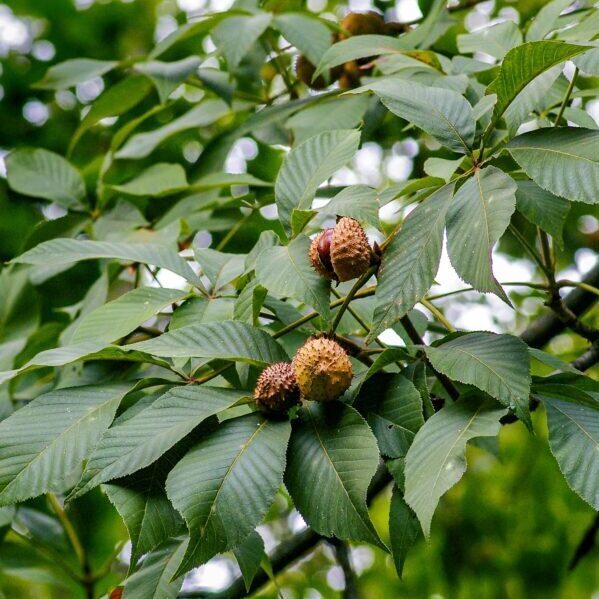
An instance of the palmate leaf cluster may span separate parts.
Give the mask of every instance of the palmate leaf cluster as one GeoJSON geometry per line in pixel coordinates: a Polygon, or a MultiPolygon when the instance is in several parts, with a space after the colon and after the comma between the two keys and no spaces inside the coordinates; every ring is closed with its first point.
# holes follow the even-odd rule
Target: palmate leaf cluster
{"type": "Polygon", "coordinates": [[[427,307],[445,244],[453,268],[469,287],[513,303],[494,273],[492,251],[507,232],[526,222],[552,236],[555,248],[561,246],[563,225],[573,202],[599,205],[599,131],[581,106],[594,96],[584,82],[599,74],[596,13],[583,9],[559,16],[571,3],[554,0],[519,26],[510,21],[455,37],[456,53],[441,41],[466,14],[432,1],[419,25],[398,36],[364,35],[333,43],[338,24],[292,6],[237,2],[232,9],[181,26],[145,56],[125,62],[75,59],[51,67],[37,87],[59,91],[104,74],[113,81],[83,117],[64,156],[42,148],[17,148],[6,157],[8,187],[18,200],[62,207],[62,217],[41,222],[0,275],[0,531],[10,524],[14,510],[45,494],[58,494],[69,507],[100,486],[123,519],[132,544],[131,569],[123,582],[126,598],[176,597],[185,573],[221,553],[233,550],[248,585],[264,561],[264,545],[255,530],[265,519],[277,496],[286,496],[318,535],[373,544],[391,552],[399,572],[420,530],[428,537],[437,502],[465,473],[468,440],[496,436],[506,419],[515,418],[532,430],[530,408],[542,404],[547,410],[550,448],[572,491],[599,510],[599,383],[566,364],[529,346],[514,334],[454,330],[437,311],[427,320],[415,306],[427,307]],[[332,330],[353,346],[354,383],[340,399],[325,405],[306,401],[286,419],[268,419],[255,408],[251,394],[258,375],[269,364],[289,360],[309,335],[332,330]],[[335,318],[352,284],[336,286],[313,270],[308,257],[310,237],[337,216],[353,217],[384,244],[380,265],[339,321],[335,318]],[[376,189],[363,184],[334,187],[327,182],[386,127],[401,140],[405,130],[438,152],[405,184],[376,189]],[[322,73],[351,61],[375,58],[356,88],[312,93],[296,79],[291,63],[302,52],[322,73]],[[390,547],[386,547],[370,519],[366,497],[373,477],[388,471],[394,483],[390,512],[390,547]],[[237,140],[251,138],[258,150],[246,173],[228,173],[226,159],[237,140]],[[68,305],[46,307],[43,300],[52,281],[66,287],[82,283],[85,291],[68,305]],[[200,159],[191,164],[171,150],[190,132],[202,141],[200,159]],[[379,220],[379,210],[392,202],[410,209],[397,227],[379,220]],[[391,328],[405,338],[401,345],[383,344],[378,336],[391,328]],[[531,359],[548,362],[556,372],[533,377],[531,359]],[[93,157],[78,151],[85,139],[102,134],[93,157]],[[578,77],[570,85],[561,68],[572,60],[578,77]],[[210,57],[200,43],[209,35],[216,49],[210,57]],[[102,119],[119,117],[106,136],[102,119]],[[494,63],[478,61],[478,51],[493,57],[494,63]]]}

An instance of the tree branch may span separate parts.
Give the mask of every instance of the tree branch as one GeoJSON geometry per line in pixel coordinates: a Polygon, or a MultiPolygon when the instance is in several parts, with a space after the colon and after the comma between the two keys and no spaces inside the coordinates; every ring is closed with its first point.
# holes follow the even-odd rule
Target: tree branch
{"type": "Polygon", "coordinates": [[[350,553],[348,545],[346,542],[335,539],[329,541],[335,550],[337,560],[343,571],[345,583],[345,588],[342,595],[344,599],[359,599],[360,596],[358,591],[356,577],[352,567],[350,553]]]}

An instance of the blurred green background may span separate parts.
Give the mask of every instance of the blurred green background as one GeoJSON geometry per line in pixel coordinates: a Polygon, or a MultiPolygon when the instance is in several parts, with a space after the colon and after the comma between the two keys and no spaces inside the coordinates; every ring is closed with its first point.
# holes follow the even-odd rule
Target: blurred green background
{"type": "MultiPolygon", "coordinates": [[[[353,546],[352,557],[361,594],[365,598],[498,599],[542,598],[599,599],[599,550],[596,546],[571,573],[567,568],[578,543],[595,516],[593,510],[569,490],[547,446],[544,413],[535,414],[535,436],[530,436],[520,424],[503,427],[497,449],[470,448],[468,475],[443,498],[434,518],[431,543],[420,540],[408,558],[402,582],[397,579],[390,557],[371,547],[353,546]]],[[[50,92],[31,89],[49,65],[74,57],[121,59],[146,53],[156,41],[196,12],[227,9],[230,1],[152,0],[94,2],[90,0],[14,0],[0,4],[0,150],[2,154],[19,145],[41,146],[63,153],[84,109],[110,80],[78,86],[76,92],[50,92]]],[[[320,547],[310,558],[277,579],[284,598],[311,599],[341,597],[342,576],[328,547],[320,547]]],[[[0,596],[9,599],[38,599],[75,596],[69,586],[52,591],[42,571],[33,576],[28,568],[26,552],[17,555],[14,545],[0,548],[0,596]]],[[[98,493],[86,500],[95,506],[79,506],[87,543],[101,554],[126,538],[122,523],[105,498],[98,493]]],[[[17,253],[26,233],[41,215],[27,203],[8,202],[4,173],[0,168],[0,256],[4,261],[17,253]]],[[[196,574],[188,585],[200,583],[224,588],[234,574],[232,561],[224,559],[196,574]]],[[[566,234],[570,257],[581,244],[596,249],[598,240],[581,230],[575,214],[569,219],[566,234]]],[[[389,496],[379,498],[373,507],[373,519],[385,537],[389,496]]],[[[267,538],[289,533],[288,527],[278,522],[275,508],[271,525],[262,531],[267,538]]],[[[400,2],[352,2],[351,8],[363,10],[375,4],[378,8],[393,8],[400,2]]],[[[537,10],[544,2],[503,3],[522,10],[537,10]]],[[[277,598],[278,592],[272,585],[258,596],[277,598]]],[[[98,138],[89,136],[86,143],[98,143],[98,138]]],[[[335,10],[335,2],[328,2],[327,10],[335,10]]],[[[566,349],[572,351],[572,343],[565,343],[566,349]]],[[[38,527],[50,526],[42,520],[38,527]]],[[[113,584],[120,579],[116,571],[113,584]]]]}

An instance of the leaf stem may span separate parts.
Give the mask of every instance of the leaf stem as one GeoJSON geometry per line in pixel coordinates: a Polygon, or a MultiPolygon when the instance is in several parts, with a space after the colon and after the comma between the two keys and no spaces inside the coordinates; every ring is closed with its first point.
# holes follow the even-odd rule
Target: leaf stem
{"type": "Polygon", "coordinates": [[[509,229],[512,234],[533,260],[539,267],[548,279],[548,281],[551,275],[546,266],[534,247],[530,245],[526,239],[514,225],[510,224],[509,229]]]}
{"type": "Polygon", "coordinates": [[[331,332],[335,332],[345,311],[348,307],[350,303],[357,293],[367,282],[376,271],[379,265],[373,265],[365,272],[362,275],[354,284],[345,298],[339,310],[336,315],[331,327],[331,332]]]}
{"type": "Polygon", "coordinates": [[[46,495],[51,506],[62,526],[74,550],[81,565],[84,566],[86,559],[86,555],[85,550],[81,542],[62,505],[54,493],[49,493],[46,495]]]}
{"type": "Polygon", "coordinates": [[[423,306],[429,310],[435,317],[447,330],[451,332],[455,332],[456,328],[446,319],[442,312],[427,299],[423,298],[420,302],[423,306]]]}
{"type": "Polygon", "coordinates": [[[565,94],[554,124],[554,127],[557,127],[564,113],[566,107],[574,88],[575,83],[579,73],[578,67],[575,67],[575,69],[565,94]]]}

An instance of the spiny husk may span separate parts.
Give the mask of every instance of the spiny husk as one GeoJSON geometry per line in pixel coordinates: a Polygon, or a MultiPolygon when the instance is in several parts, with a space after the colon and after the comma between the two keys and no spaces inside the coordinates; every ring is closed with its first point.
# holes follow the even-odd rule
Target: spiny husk
{"type": "Polygon", "coordinates": [[[331,244],[331,261],[336,276],[339,281],[347,281],[361,276],[368,268],[371,262],[372,253],[365,232],[357,220],[347,217],[342,217],[335,227],[331,244]]]}
{"type": "Polygon", "coordinates": [[[353,374],[352,365],[344,349],[335,341],[326,337],[312,337],[298,350],[293,360],[294,369],[297,382],[303,399],[325,402],[334,400],[341,396],[350,386],[353,374]]]}
{"type": "Polygon", "coordinates": [[[300,394],[293,368],[291,364],[283,362],[279,362],[269,366],[263,371],[259,377],[254,390],[254,398],[259,409],[266,414],[281,414],[285,413],[292,407],[299,402],[300,394]]]}

